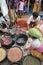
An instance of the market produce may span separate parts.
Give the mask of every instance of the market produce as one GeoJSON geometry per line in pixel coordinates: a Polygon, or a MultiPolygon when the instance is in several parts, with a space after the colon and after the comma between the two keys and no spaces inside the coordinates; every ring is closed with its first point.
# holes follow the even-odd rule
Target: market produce
{"type": "Polygon", "coordinates": [[[23,65],[40,65],[40,61],[37,59],[31,56],[26,56],[24,60],[23,61],[23,65]]]}
{"type": "Polygon", "coordinates": [[[33,37],[39,38],[43,36],[42,35],[39,31],[38,29],[34,28],[30,28],[29,31],[29,35],[33,37]]]}
{"type": "Polygon", "coordinates": [[[30,50],[30,55],[31,53],[33,57],[34,56],[40,59],[43,59],[42,54],[36,50],[30,50]]]}
{"type": "Polygon", "coordinates": [[[43,37],[40,37],[39,39],[42,44],[43,44],[43,37]]]}
{"type": "Polygon", "coordinates": [[[14,65],[19,65],[17,64],[11,64],[14,65]]]}
{"type": "Polygon", "coordinates": [[[27,18],[19,18],[17,24],[18,25],[22,28],[27,28],[27,18]]]}
{"type": "Polygon", "coordinates": [[[33,27],[37,29],[40,30],[40,27],[38,26],[33,27]]]}
{"type": "Polygon", "coordinates": [[[1,62],[5,59],[6,55],[6,51],[2,48],[0,48],[0,62],[1,62]]]}
{"type": "Polygon", "coordinates": [[[11,47],[9,51],[8,52],[8,59],[12,62],[16,62],[20,60],[21,60],[22,56],[22,52],[20,48],[16,47],[12,48],[11,47]]]}
{"type": "Polygon", "coordinates": [[[24,38],[20,38],[16,41],[19,43],[25,43],[25,42],[24,38]]]}
{"type": "Polygon", "coordinates": [[[39,48],[41,44],[41,42],[37,39],[36,39],[31,43],[33,44],[31,44],[33,48],[39,48]]]}

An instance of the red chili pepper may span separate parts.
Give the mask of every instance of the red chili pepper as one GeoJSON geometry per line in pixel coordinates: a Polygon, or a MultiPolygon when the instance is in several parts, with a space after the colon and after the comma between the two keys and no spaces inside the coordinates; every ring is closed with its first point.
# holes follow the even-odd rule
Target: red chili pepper
{"type": "Polygon", "coordinates": [[[3,45],[8,45],[9,43],[9,41],[7,39],[4,43],[3,41],[3,45]]]}

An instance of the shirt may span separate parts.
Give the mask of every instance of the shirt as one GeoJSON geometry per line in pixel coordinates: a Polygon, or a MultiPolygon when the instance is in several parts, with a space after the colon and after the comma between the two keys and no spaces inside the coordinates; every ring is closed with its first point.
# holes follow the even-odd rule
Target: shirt
{"type": "Polygon", "coordinates": [[[38,5],[36,4],[34,4],[33,12],[38,12],[38,5]]]}
{"type": "Polygon", "coordinates": [[[23,10],[24,8],[24,2],[20,1],[19,10],[23,10]]]}
{"type": "Polygon", "coordinates": [[[18,4],[19,0],[15,0],[17,1],[15,3],[14,0],[10,0],[11,5],[12,4],[11,8],[16,8],[17,4],[18,4]]]}
{"type": "Polygon", "coordinates": [[[33,22],[40,21],[40,16],[38,16],[34,21],[33,16],[34,15],[31,15],[27,22],[27,24],[30,24],[31,20],[33,22]]]}

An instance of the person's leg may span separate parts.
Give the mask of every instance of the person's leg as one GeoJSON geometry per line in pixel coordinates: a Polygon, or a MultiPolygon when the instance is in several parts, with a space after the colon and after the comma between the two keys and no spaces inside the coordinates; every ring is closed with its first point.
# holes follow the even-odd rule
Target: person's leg
{"type": "Polygon", "coordinates": [[[18,15],[21,19],[21,10],[18,10],[18,15]]]}
{"type": "Polygon", "coordinates": [[[22,11],[20,9],[20,19],[22,15],[22,11]]]}
{"type": "Polygon", "coordinates": [[[18,16],[19,18],[20,11],[18,9],[18,16]]]}
{"type": "Polygon", "coordinates": [[[23,13],[25,12],[21,11],[21,16],[25,14],[23,13]]]}

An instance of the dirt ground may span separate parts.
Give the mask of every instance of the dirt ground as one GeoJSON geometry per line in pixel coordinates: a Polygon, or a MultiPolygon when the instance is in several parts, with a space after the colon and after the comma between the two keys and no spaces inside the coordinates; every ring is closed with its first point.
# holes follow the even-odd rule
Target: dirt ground
{"type": "MultiPolygon", "coordinates": [[[[41,64],[39,63],[41,62],[37,59],[33,57],[29,56],[25,57],[25,59],[23,61],[23,65],[39,65],[43,65],[43,61],[42,60],[41,64]]],[[[0,65],[9,65],[7,60],[5,60],[5,62],[0,63],[0,65]]],[[[31,16],[29,15],[24,15],[26,16],[22,16],[22,18],[29,18],[31,16]]],[[[14,63],[13,65],[15,65],[14,63]]]]}

